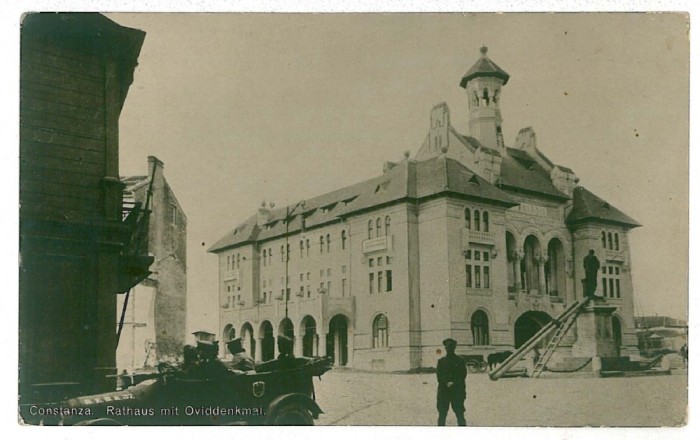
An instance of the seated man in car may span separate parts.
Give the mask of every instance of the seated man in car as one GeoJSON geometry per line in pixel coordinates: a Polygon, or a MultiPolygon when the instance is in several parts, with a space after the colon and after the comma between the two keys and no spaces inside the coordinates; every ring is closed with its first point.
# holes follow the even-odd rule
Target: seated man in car
{"type": "Polygon", "coordinates": [[[232,360],[228,364],[229,368],[233,370],[244,371],[255,371],[255,361],[248,355],[243,347],[241,338],[236,338],[227,342],[226,345],[228,349],[233,356],[232,360]]]}

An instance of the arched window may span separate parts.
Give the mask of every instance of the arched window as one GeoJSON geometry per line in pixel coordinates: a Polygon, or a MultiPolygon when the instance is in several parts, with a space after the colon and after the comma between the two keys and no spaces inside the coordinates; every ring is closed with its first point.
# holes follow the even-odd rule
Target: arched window
{"type": "Polygon", "coordinates": [[[377,237],[381,237],[382,235],[381,230],[382,232],[382,222],[381,218],[377,218],[376,223],[376,229],[377,237]]]}
{"type": "Polygon", "coordinates": [[[368,239],[374,238],[373,237],[373,220],[369,220],[368,223],[368,239]]]}
{"type": "Polygon", "coordinates": [[[619,237],[618,233],[615,233],[614,236],[614,247],[616,251],[619,250],[619,237]]]}
{"type": "Polygon", "coordinates": [[[607,248],[607,244],[606,235],[605,231],[602,231],[602,244],[604,249],[607,248]]]}
{"type": "Polygon", "coordinates": [[[483,227],[483,231],[485,232],[489,232],[489,215],[487,211],[484,211],[482,215],[483,227]]]}
{"type": "Polygon", "coordinates": [[[330,252],[330,247],[331,241],[330,234],[327,234],[326,237],[326,252],[330,252]]]}
{"type": "Polygon", "coordinates": [[[324,243],[324,237],[322,234],[320,237],[320,252],[323,253],[324,243]]]}
{"type": "Polygon", "coordinates": [[[263,265],[266,266],[267,264],[267,250],[263,250],[263,265]]]}
{"type": "Polygon", "coordinates": [[[477,310],[471,317],[471,328],[473,339],[473,346],[482,346],[489,345],[489,329],[488,318],[485,312],[481,310],[477,310]]]}
{"type": "Polygon", "coordinates": [[[473,91],[472,103],[473,105],[478,107],[479,105],[479,99],[477,91],[473,91]]]}
{"type": "Polygon", "coordinates": [[[341,233],[341,246],[344,251],[346,249],[346,245],[347,235],[345,230],[342,230],[341,233]]]}
{"type": "Polygon", "coordinates": [[[385,219],[385,234],[386,236],[390,236],[390,225],[391,221],[390,216],[386,216],[385,219]]]}
{"type": "Polygon", "coordinates": [[[384,314],[379,314],[374,320],[372,328],[373,340],[373,348],[377,348],[388,347],[388,320],[384,314]]]}
{"type": "Polygon", "coordinates": [[[608,243],[608,247],[611,251],[613,248],[613,242],[612,235],[609,231],[607,235],[608,243]]]}
{"type": "Polygon", "coordinates": [[[488,90],[489,89],[485,88],[483,90],[483,96],[482,94],[483,99],[487,106],[489,105],[489,99],[488,90]]]}
{"type": "Polygon", "coordinates": [[[471,212],[469,208],[466,208],[464,212],[465,226],[466,229],[471,229],[471,212]]]}
{"type": "Polygon", "coordinates": [[[476,231],[480,231],[480,214],[479,210],[474,210],[474,228],[476,231]]]}
{"type": "Polygon", "coordinates": [[[498,102],[500,93],[500,89],[498,88],[496,88],[493,97],[493,101],[497,106],[498,102]]]}

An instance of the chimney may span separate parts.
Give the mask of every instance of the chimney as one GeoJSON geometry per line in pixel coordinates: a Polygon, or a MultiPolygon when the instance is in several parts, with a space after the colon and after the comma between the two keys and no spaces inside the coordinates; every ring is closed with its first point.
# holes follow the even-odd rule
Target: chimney
{"type": "Polygon", "coordinates": [[[260,228],[261,227],[267,223],[269,222],[271,210],[267,205],[267,201],[263,201],[261,205],[258,210],[257,219],[257,224],[260,228]]]}

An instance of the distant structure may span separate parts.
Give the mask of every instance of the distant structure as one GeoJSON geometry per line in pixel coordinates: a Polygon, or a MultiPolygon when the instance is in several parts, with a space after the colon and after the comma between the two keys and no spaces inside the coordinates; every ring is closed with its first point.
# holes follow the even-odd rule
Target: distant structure
{"type": "Polygon", "coordinates": [[[115,355],[117,339],[115,321],[117,297],[147,277],[153,259],[149,257],[146,238],[148,211],[122,205],[122,184],[119,179],[118,123],[145,35],[142,31],[123,27],[97,13],[42,13],[25,15],[21,26],[20,109],[20,190],[19,383],[20,403],[50,401],[77,394],[114,390],[116,369],[115,355]]]}
{"type": "Polygon", "coordinates": [[[646,354],[652,354],[664,350],[669,350],[678,352],[683,345],[688,343],[688,325],[687,321],[664,316],[643,316],[639,317],[635,317],[635,322],[640,351],[646,354]]]}
{"type": "MultiPolygon", "coordinates": [[[[633,293],[628,232],[640,224],[582,186],[572,169],[553,163],[539,150],[533,128],[521,129],[511,147],[503,139],[501,104],[509,75],[492,61],[483,46],[480,57],[458,83],[466,91],[470,136],[459,133],[451,124],[448,104],[440,103],[431,109],[428,132],[415,157],[385,164],[381,176],[282,208],[263,203],[255,214],[221,238],[208,250],[218,256],[219,277],[220,331],[223,339],[240,336],[258,361],[275,356],[274,339],[279,333],[294,337],[297,355],[333,355],[336,364],[371,370],[406,370],[435,365],[442,339],[450,337],[460,342],[456,353],[476,355],[520,347],[550,321],[583,296],[583,258],[593,248],[601,263],[596,294],[605,297],[612,308],[612,326],[603,330],[620,355],[638,355],[633,315],[633,293]]],[[[562,341],[561,352],[575,357],[576,327],[562,341]]]]}
{"type": "Polygon", "coordinates": [[[148,233],[149,249],[155,260],[151,268],[152,273],[132,290],[125,310],[124,303],[125,296],[121,296],[117,308],[117,322],[124,314],[124,323],[117,354],[117,366],[120,371],[131,371],[149,366],[155,366],[157,362],[181,357],[185,338],[187,285],[186,250],[187,218],[174,193],[164,176],[164,163],[155,157],[148,156],[148,176],[122,177],[125,204],[145,204],[151,191],[150,204],[147,208],[152,212],[148,233]]]}

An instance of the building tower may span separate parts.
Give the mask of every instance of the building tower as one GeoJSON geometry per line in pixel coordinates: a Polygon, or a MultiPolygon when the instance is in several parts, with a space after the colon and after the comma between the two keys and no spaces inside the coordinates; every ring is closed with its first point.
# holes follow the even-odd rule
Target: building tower
{"type": "Polygon", "coordinates": [[[500,107],[501,89],[508,81],[509,75],[488,58],[487,53],[488,47],[484,46],[480,48],[481,57],[467,72],[461,79],[460,86],[466,90],[470,114],[469,124],[471,136],[475,138],[483,145],[503,152],[505,148],[502,131],[502,121],[500,107]]]}

